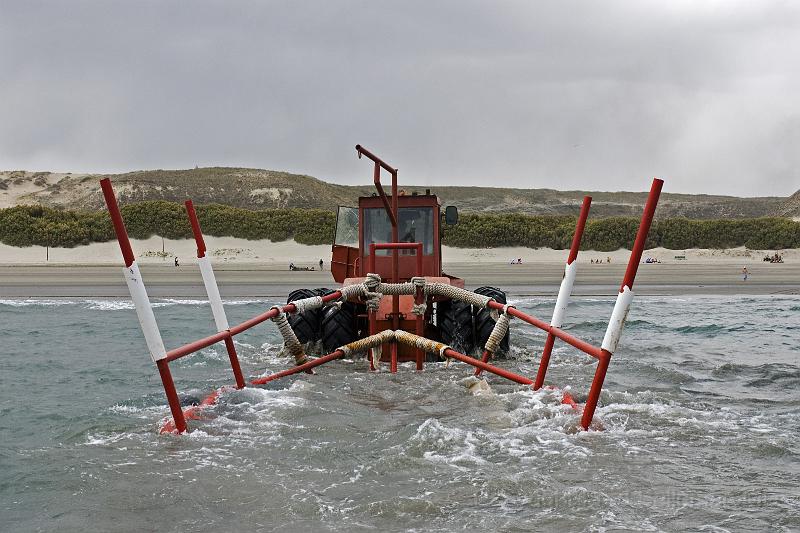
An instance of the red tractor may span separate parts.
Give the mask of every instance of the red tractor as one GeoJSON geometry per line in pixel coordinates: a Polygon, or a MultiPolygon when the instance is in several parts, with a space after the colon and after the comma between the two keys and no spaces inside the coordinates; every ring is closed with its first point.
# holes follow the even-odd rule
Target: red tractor
{"type": "MultiPolygon", "coordinates": [[[[458,220],[457,207],[448,205],[443,214],[439,199],[428,190],[423,193],[398,191],[397,170],[361,146],[356,145],[358,156],[370,159],[374,164],[374,183],[378,194],[359,198],[358,207],[338,207],[330,270],[335,281],[345,286],[363,283],[370,272],[379,275],[382,280],[393,283],[409,282],[416,278],[424,278],[427,283],[438,282],[464,289],[464,280],[442,272],[441,239],[444,225],[456,224],[458,220]],[[382,170],[388,172],[392,178],[391,195],[387,197],[380,180],[382,170]]],[[[363,302],[349,301],[342,305],[309,310],[291,315],[288,320],[301,343],[321,341],[324,354],[356,340],[388,329],[408,331],[449,345],[466,354],[483,347],[496,323],[488,309],[474,307],[469,303],[440,296],[396,294],[381,299],[375,313],[370,313],[363,302]]],[[[317,295],[322,296],[333,291],[327,289],[298,289],[289,294],[287,303],[317,295]]],[[[479,287],[475,292],[492,298],[499,303],[506,303],[506,293],[494,287],[479,287]]],[[[406,345],[393,345],[397,351],[397,361],[409,361],[417,358],[417,351],[406,345]]],[[[502,355],[508,352],[508,334],[505,334],[496,355],[502,355]]]]}

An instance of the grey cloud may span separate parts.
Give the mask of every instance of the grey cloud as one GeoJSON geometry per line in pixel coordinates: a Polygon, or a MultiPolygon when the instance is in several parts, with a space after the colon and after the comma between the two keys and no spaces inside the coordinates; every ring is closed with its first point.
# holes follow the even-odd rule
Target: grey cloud
{"type": "Polygon", "coordinates": [[[750,195],[789,194],[800,187],[800,111],[796,102],[800,79],[796,58],[800,49],[800,8],[789,2],[621,2],[171,2],[3,2],[0,13],[0,168],[102,171],[218,165],[252,166],[301,172],[344,183],[364,183],[370,172],[354,156],[353,145],[363,143],[400,168],[405,182],[642,191],[654,174],[667,179],[667,191],[750,195]]]}

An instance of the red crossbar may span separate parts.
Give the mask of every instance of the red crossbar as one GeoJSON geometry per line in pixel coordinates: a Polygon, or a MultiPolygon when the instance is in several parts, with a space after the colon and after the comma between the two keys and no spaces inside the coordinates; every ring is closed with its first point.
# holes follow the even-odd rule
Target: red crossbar
{"type": "MultiPolygon", "coordinates": [[[[600,357],[602,352],[601,348],[594,346],[571,335],[558,328],[554,327],[540,319],[531,316],[513,307],[509,307],[508,310],[509,315],[518,318],[527,323],[545,331],[562,340],[589,355],[596,358],[600,357]]],[[[491,299],[486,306],[501,311],[506,306],[491,299]]]]}
{"type": "Polygon", "coordinates": [[[267,376],[255,379],[250,382],[254,385],[261,385],[279,378],[307,371],[315,367],[344,356],[344,352],[338,349],[329,354],[312,360],[283,371],[267,376]]]}
{"type": "Polygon", "coordinates": [[[492,373],[518,383],[525,385],[532,385],[534,381],[525,377],[495,366],[477,359],[467,356],[449,348],[444,350],[444,355],[458,360],[481,369],[492,373]]]}

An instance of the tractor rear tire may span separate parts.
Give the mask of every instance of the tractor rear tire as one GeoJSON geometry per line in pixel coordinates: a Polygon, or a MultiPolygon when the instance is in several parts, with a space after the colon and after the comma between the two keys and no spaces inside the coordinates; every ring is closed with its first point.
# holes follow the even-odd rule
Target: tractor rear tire
{"type": "MultiPolygon", "coordinates": [[[[320,319],[319,310],[313,309],[300,313],[293,313],[288,315],[288,320],[293,330],[299,341],[303,344],[319,340],[320,336],[320,319]]],[[[288,293],[287,304],[297,300],[316,296],[316,292],[309,289],[298,289],[288,293]]]]}
{"type": "Polygon", "coordinates": [[[473,351],[475,343],[472,309],[470,304],[457,300],[450,300],[448,301],[442,301],[437,303],[437,323],[440,334],[441,341],[457,351],[469,355],[473,351]]]}
{"type": "Polygon", "coordinates": [[[356,305],[350,302],[346,302],[340,307],[334,305],[324,309],[321,321],[321,335],[323,350],[325,354],[331,353],[340,347],[353,342],[358,339],[356,320],[356,305]]]}
{"type": "MultiPolygon", "coordinates": [[[[476,337],[479,349],[483,349],[496,323],[492,317],[490,309],[476,307],[474,317],[476,337]]],[[[507,303],[506,294],[501,290],[497,288],[489,286],[479,287],[473,292],[490,297],[499,303],[503,304],[507,303]]],[[[493,355],[496,357],[505,357],[509,352],[509,333],[507,333],[500,343],[497,352],[493,355]]]]}

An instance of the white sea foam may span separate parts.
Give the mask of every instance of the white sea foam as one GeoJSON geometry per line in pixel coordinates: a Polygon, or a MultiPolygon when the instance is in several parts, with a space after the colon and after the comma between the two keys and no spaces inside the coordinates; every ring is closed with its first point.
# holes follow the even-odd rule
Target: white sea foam
{"type": "Polygon", "coordinates": [[[52,307],[68,305],[74,305],[77,303],[71,300],[51,299],[0,299],[0,305],[4,305],[12,307],[24,307],[33,306],[52,307]]]}

